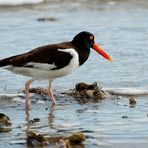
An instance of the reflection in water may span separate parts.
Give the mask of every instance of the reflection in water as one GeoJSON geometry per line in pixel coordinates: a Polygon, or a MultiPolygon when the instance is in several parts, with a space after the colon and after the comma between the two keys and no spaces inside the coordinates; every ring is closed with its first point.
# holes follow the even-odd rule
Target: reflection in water
{"type": "Polygon", "coordinates": [[[26,145],[28,146],[25,146],[29,148],[29,147],[33,145],[30,145],[30,142],[28,142],[28,137],[27,139],[29,131],[31,130],[30,117],[29,108],[25,108],[25,115],[26,119],[25,117],[26,124],[26,128],[25,132],[26,138],[26,145]]]}
{"type": "MultiPolygon", "coordinates": [[[[81,142],[85,141],[86,138],[83,132],[78,132],[67,134],[63,133],[65,132],[60,132],[60,133],[56,130],[54,125],[55,119],[55,114],[56,108],[54,107],[55,108],[50,108],[48,116],[48,123],[49,123],[46,127],[47,130],[49,127],[49,131],[54,130],[54,132],[47,132],[43,134],[43,132],[42,131],[38,132],[43,128],[46,128],[42,126],[36,127],[36,126],[34,122],[31,122],[34,120],[30,120],[30,114],[26,114],[26,126],[27,126],[25,131],[26,137],[26,141],[27,147],[38,147],[51,146],[57,148],[70,148],[72,147],[83,148],[86,146],[81,142]],[[34,130],[35,129],[37,130],[34,130]]],[[[42,122],[41,124],[43,124],[42,122]]]]}
{"type": "Polygon", "coordinates": [[[30,109],[27,107],[25,107],[25,113],[27,123],[29,120],[29,114],[30,116],[29,111],[30,109]]]}
{"type": "Polygon", "coordinates": [[[48,116],[49,126],[51,129],[55,129],[54,123],[55,119],[55,113],[54,115],[55,109],[55,107],[51,108],[50,107],[50,111],[48,116]]]}

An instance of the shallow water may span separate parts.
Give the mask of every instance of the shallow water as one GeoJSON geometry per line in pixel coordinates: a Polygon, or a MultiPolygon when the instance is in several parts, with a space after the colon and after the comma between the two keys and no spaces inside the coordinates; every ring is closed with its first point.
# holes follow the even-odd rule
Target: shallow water
{"type": "MultiPolygon", "coordinates": [[[[56,80],[55,79],[54,86],[58,92],[71,88],[78,82],[83,81],[91,83],[96,81],[104,88],[124,88],[129,87],[138,89],[138,88],[146,90],[148,87],[148,53],[148,44],[147,40],[148,36],[148,1],[144,0],[140,1],[136,0],[112,1],[96,0],[90,1],[86,0],[80,1],[56,0],[33,6],[5,7],[0,7],[0,59],[9,56],[25,52],[41,45],[54,43],[71,40],[75,34],[83,30],[86,30],[94,33],[96,42],[98,42],[113,59],[112,63],[107,61],[92,51],[89,60],[80,68],[70,75],[56,80]],[[38,18],[55,18],[55,20],[43,21],[37,21],[38,18]]],[[[48,102],[41,104],[31,104],[30,119],[37,117],[42,121],[28,128],[32,128],[40,132],[51,133],[68,133],[82,131],[87,135],[87,139],[85,143],[85,147],[132,147],[147,147],[148,143],[147,112],[147,96],[137,98],[137,107],[131,108],[128,104],[128,99],[125,97],[118,100],[113,97],[100,103],[90,103],[82,105],[71,99],[58,97],[58,104],[55,109],[44,110],[49,106],[48,102]],[[122,118],[123,114],[129,117],[126,119],[122,118]]],[[[24,104],[19,102],[9,102],[9,104],[1,105],[0,111],[10,116],[13,124],[12,131],[5,133],[0,133],[0,147],[6,146],[11,147],[20,147],[20,145],[26,147],[25,140],[25,132],[27,127],[18,128],[18,126],[23,125],[27,122],[24,110],[24,104]]],[[[0,93],[17,93],[19,89],[23,89],[25,81],[29,78],[13,74],[0,68],[0,93]]],[[[48,83],[47,81],[33,83],[32,87],[47,87],[48,83]]]]}

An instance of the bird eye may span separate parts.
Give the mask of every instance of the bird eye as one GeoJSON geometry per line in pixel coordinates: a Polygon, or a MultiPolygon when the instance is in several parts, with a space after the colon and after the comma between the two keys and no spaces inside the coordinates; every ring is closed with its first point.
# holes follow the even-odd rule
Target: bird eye
{"type": "Polygon", "coordinates": [[[92,35],[89,37],[91,41],[92,39],[93,41],[94,37],[92,35]]]}

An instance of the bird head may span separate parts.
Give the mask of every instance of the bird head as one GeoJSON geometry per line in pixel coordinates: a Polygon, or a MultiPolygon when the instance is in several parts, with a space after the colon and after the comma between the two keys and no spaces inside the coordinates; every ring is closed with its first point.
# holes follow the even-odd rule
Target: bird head
{"type": "Polygon", "coordinates": [[[100,45],[94,42],[96,41],[94,40],[95,38],[93,34],[85,31],[84,31],[82,32],[81,32],[74,37],[72,41],[73,44],[77,47],[84,50],[86,49],[87,50],[91,48],[93,49],[98,53],[111,62],[112,60],[110,56],[106,53],[104,51],[100,45]]]}

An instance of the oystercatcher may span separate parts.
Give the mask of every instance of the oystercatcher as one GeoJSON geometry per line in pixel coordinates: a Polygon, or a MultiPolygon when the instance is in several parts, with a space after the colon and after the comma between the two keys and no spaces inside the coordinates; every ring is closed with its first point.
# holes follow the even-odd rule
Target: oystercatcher
{"type": "Polygon", "coordinates": [[[60,77],[64,76],[70,73],[80,66],[88,59],[90,52],[90,48],[94,49],[96,51],[104,57],[110,61],[112,61],[111,57],[105,53],[101,47],[94,41],[94,35],[91,33],[84,31],[78,34],[74,37],[72,41],[42,46],[32,50],[26,53],[10,57],[0,60],[0,67],[2,67],[13,72],[13,73],[20,74],[22,75],[31,77],[32,78],[25,83],[26,97],[26,108],[27,106],[29,109],[30,104],[29,95],[29,88],[31,83],[36,80],[45,80],[45,79],[49,80],[48,95],[52,100],[52,105],[56,104],[52,89],[52,81],[57,78],[60,77]]]}

